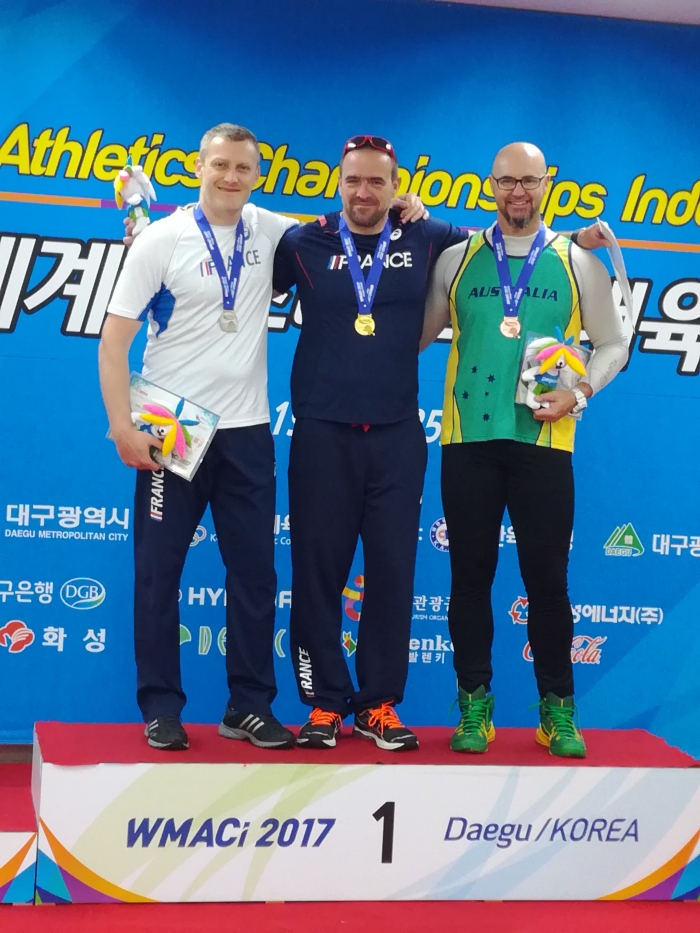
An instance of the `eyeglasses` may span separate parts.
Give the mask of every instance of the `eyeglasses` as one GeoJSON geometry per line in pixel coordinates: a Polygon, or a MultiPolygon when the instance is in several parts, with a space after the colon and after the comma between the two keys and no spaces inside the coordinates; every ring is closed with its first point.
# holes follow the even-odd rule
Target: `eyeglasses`
{"type": "Polygon", "coordinates": [[[341,160],[348,152],[367,147],[371,147],[378,151],[388,154],[394,162],[398,162],[393,145],[383,137],[366,135],[358,135],[351,137],[345,144],[341,156],[341,160]]]}
{"type": "Polygon", "coordinates": [[[526,190],[535,190],[546,176],[546,173],[540,177],[532,176],[525,176],[521,178],[517,178],[510,176],[503,176],[499,178],[493,178],[500,189],[509,191],[515,189],[518,183],[526,190]]]}

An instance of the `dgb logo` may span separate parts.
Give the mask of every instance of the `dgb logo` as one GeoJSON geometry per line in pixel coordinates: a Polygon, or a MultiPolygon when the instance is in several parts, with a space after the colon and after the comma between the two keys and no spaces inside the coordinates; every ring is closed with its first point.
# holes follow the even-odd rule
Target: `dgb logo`
{"type": "Polygon", "coordinates": [[[71,608],[79,610],[86,610],[98,607],[104,600],[106,596],[106,591],[104,587],[99,581],[89,578],[73,578],[62,585],[60,592],[60,598],[65,605],[71,608]]]}

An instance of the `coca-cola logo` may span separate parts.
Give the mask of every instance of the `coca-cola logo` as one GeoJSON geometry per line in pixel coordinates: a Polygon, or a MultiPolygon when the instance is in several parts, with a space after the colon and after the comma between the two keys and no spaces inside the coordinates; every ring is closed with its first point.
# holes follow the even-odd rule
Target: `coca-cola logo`
{"type": "MultiPolygon", "coordinates": [[[[594,637],[586,635],[577,635],[572,639],[571,657],[572,663],[593,664],[599,664],[602,652],[601,646],[607,640],[607,636],[598,636],[594,637]]],[[[526,661],[533,662],[533,658],[529,640],[523,650],[523,657],[526,661]]]]}

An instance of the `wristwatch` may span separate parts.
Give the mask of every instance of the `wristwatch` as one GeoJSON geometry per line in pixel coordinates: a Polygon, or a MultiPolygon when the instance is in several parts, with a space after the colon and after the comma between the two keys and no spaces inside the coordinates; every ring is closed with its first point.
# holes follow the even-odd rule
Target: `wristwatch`
{"type": "Polygon", "coordinates": [[[577,414],[583,411],[587,406],[587,398],[581,389],[575,388],[572,390],[576,400],[576,403],[570,413],[573,414],[577,414]]]}

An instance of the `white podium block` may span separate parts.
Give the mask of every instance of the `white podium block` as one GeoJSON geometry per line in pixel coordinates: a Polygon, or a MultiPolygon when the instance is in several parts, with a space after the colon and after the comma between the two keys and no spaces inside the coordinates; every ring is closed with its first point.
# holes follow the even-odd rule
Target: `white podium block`
{"type": "Polygon", "coordinates": [[[625,732],[586,731],[590,757],[583,762],[561,761],[534,743],[534,730],[502,730],[485,757],[451,754],[448,729],[420,729],[421,750],[407,753],[382,752],[365,739],[345,737],[334,750],[271,752],[219,738],[214,726],[188,726],[191,746],[185,754],[149,750],[139,725],[87,726],[38,723],[35,737],[34,790],[39,823],[38,894],[42,901],[122,901],[487,900],[698,899],[700,892],[700,770],[692,759],[639,729],[625,732]]]}
{"type": "Polygon", "coordinates": [[[37,847],[36,819],[33,811],[30,790],[30,770],[27,764],[1,764],[0,769],[0,903],[11,904],[32,903],[34,899],[37,847]]]}

